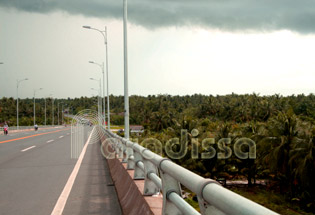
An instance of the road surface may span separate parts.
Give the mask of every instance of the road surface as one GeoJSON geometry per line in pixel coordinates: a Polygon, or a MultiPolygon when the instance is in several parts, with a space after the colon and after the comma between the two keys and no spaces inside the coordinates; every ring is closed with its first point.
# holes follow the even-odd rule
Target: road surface
{"type": "MultiPolygon", "coordinates": [[[[59,213],[66,214],[121,214],[119,203],[105,162],[99,151],[99,143],[88,144],[81,164],[79,168],[73,184],[69,186],[69,178],[74,170],[78,159],[71,159],[71,128],[56,127],[49,129],[39,129],[39,131],[30,131],[11,134],[7,136],[0,136],[0,215],[21,215],[28,214],[33,215],[56,214],[56,208],[60,202],[64,202],[65,205],[59,213]],[[70,189],[70,192],[66,199],[60,197],[63,192],[70,189]]],[[[85,127],[84,132],[85,143],[88,138],[88,134],[93,130],[89,127],[85,127]]]]}

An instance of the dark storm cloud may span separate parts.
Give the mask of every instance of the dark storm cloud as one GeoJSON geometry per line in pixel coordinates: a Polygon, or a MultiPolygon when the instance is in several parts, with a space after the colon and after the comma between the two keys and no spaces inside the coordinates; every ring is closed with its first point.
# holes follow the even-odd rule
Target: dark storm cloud
{"type": "MultiPolygon", "coordinates": [[[[287,29],[303,33],[311,33],[315,32],[315,0],[128,0],[129,20],[134,23],[149,28],[154,28],[168,26],[199,25],[229,30],[268,30],[287,29]]],[[[68,13],[79,14],[90,16],[121,19],[122,13],[122,0],[0,0],[0,6],[32,12],[45,13],[57,10],[67,11],[68,13]]]]}

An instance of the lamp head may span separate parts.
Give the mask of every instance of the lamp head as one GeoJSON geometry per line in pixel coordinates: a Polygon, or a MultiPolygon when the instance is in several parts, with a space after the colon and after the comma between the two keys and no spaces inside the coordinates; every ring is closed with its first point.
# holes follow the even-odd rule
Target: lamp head
{"type": "Polygon", "coordinates": [[[93,64],[94,62],[95,61],[90,61],[88,62],[93,64]]]}
{"type": "Polygon", "coordinates": [[[91,29],[91,26],[82,26],[82,27],[87,29],[91,29]]]}

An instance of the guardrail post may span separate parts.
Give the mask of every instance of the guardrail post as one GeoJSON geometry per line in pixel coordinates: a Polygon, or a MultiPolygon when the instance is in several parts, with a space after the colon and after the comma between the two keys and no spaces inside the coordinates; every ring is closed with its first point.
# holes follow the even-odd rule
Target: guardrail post
{"type": "MultiPolygon", "coordinates": [[[[133,170],[135,167],[134,155],[134,151],[130,145],[129,146],[127,141],[126,146],[126,153],[127,163],[128,161],[127,165],[127,169],[129,170],[133,170]]],[[[135,144],[131,142],[130,142],[131,145],[135,144]]]]}
{"type": "MultiPolygon", "coordinates": [[[[166,173],[164,172],[159,168],[160,170],[160,174],[162,182],[163,203],[162,215],[181,215],[182,213],[176,206],[176,205],[171,202],[168,198],[169,194],[173,192],[176,192],[180,197],[181,195],[181,190],[180,183],[176,180],[166,173]]],[[[170,159],[163,159],[160,163],[160,167],[162,162],[170,159]]]]}
{"type": "Polygon", "coordinates": [[[217,184],[221,186],[221,184],[214,180],[210,179],[204,179],[197,187],[197,192],[196,192],[198,200],[200,210],[202,215],[224,215],[226,214],[216,208],[212,205],[211,205],[204,200],[203,193],[204,188],[209,184],[213,183],[217,184]]]}
{"type": "Polygon", "coordinates": [[[111,139],[112,141],[112,146],[115,152],[115,157],[121,158],[120,157],[120,146],[121,148],[120,144],[121,140],[112,137],[111,139]]]}
{"type": "MultiPolygon", "coordinates": [[[[123,159],[124,155],[123,157],[123,146],[119,143],[118,144],[118,157],[119,159],[123,159]]],[[[121,141],[118,140],[118,142],[121,142],[121,141]]]]}
{"type": "Polygon", "coordinates": [[[216,208],[212,205],[211,205],[204,201],[204,199],[203,199],[199,196],[197,196],[200,209],[202,215],[226,215],[226,214],[216,208]]]}
{"type": "Polygon", "coordinates": [[[127,147],[126,147],[124,142],[123,141],[122,148],[122,152],[123,158],[122,163],[127,163],[128,162],[127,147]]]}
{"type": "MultiPolygon", "coordinates": [[[[153,195],[158,193],[159,191],[159,189],[155,183],[149,178],[149,174],[154,173],[157,175],[158,175],[158,172],[156,166],[151,162],[144,157],[143,160],[145,171],[145,178],[144,191],[144,195],[153,195]]],[[[146,148],[145,150],[147,150],[146,148]]]]}
{"type": "Polygon", "coordinates": [[[123,143],[122,142],[123,140],[116,138],[115,139],[115,144],[116,152],[118,156],[118,159],[123,159],[123,145],[122,147],[123,143]]]}
{"type": "Polygon", "coordinates": [[[144,179],[145,177],[143,170],[139,167],[138,167],[137,163],[141,161],[142,163],[142,156],[139,152],[135,151],[134,152],[134,161],[135,165],[134,168],[135,166],[134,171],[134,179],[144,179]]]}

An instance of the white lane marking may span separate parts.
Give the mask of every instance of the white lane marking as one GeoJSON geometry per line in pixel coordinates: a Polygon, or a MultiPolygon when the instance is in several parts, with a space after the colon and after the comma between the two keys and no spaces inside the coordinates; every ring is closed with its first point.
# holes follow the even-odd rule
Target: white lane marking
{"type": "Polygon", "coordinates": [[[32,146],[22,150],[20,151],[23,152],[24,152],[31,149],[36,147],[37,146],[32,146]]]}
{"type": "Polygon", "coordinates": [[[82,150],[80,155],[72,172],[60,196],[59,197],[57,202],[51,214],[52,215],[62,215],[63,211],[70,193],[77,175],[83,160],[85,154],[87,149],[88,144],[91,138],[93,131],[92,131],[87,141],[82,150]]]}
{"type": "Polygon", "coordinates": [[[48,143],[53,142],[55,140],[50,140],[45,143],[48,143]]]}
{"type": "Polygon", "coordinates": [[[59,138],[63,138],[65,136],[59,136],[59,138]]]}

